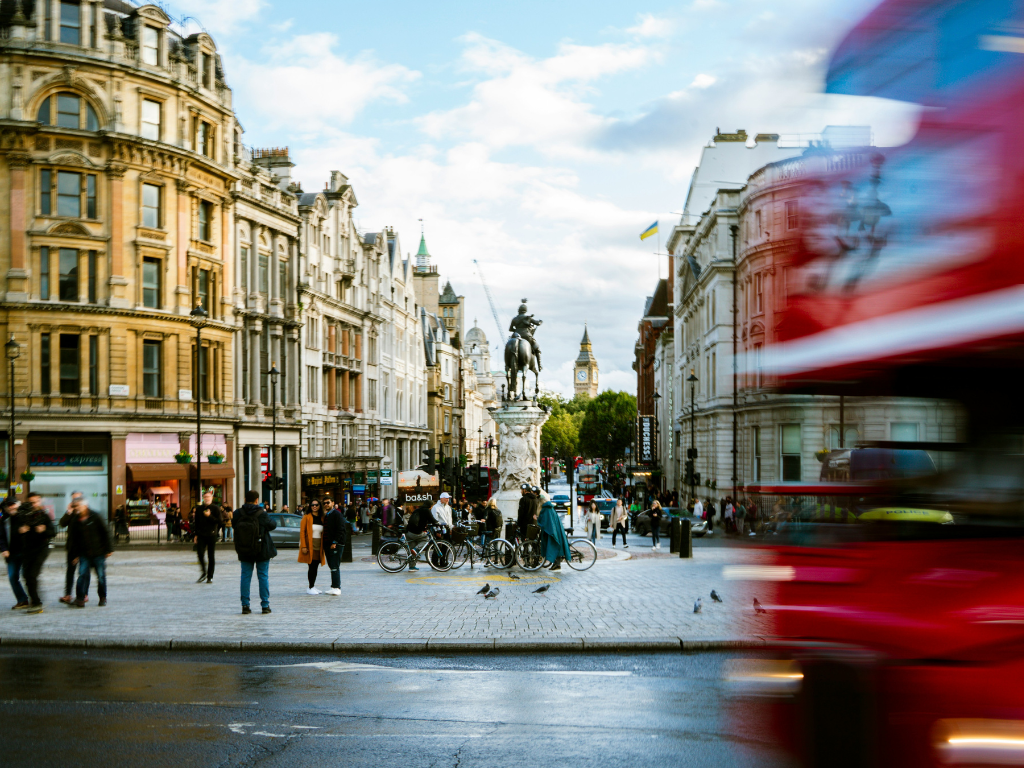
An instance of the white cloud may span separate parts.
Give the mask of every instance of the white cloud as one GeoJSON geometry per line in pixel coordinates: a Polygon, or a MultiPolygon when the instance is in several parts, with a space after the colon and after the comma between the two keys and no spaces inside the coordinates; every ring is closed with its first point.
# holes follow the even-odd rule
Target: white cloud
{"type": "Polygon", "coordinates": [[[639,37],[657,37],[662,38],[671,36],[675,28],[675,23],[668,19],[655,17],[653,14],[643,14],[638,17],[638,23],[634,26],[626,29],[626,32],[639,37]]]}
{"type": "Polygon", "coordinates": [[[418,79],[419,73],[397,64],[382,64],[366,53],[350,60],[337,53],[338,37],[331,33],[321,32],[295,36],[284,42],[266,46],[266,57],[258,61],[241,58],[234,59],[233,85],[253,108],[262,113],[261,118],[269,128],[289,126],[311,134],[333,126],[349,124],[372,100],[401,103],[407,100],[405,88],[418,79]]]}
{"type": "Polygon", "coordinates": [[[655,60],[658,54],[649,46],[637,44],[607,44],[591,46],[563,43],[554,57],[534,59],[506,45],[475,34],[464,36],[463,69],[486,78],[474,86],[471,101],[452,110],[432,112],[420,118],[419,125],[432,138],[456,137],[479,142],[491,147],[529,146],[549,155],[579,154],[594,133],[610,121],[597,113],[586,99],[593,82],[600,78],[643,67],[655,60]]]}
{"type": "Polygon", "coordinates": [[[177,16],[192,16],[215,36],[219,35],[230,36],[241,24],[255,19],[268,4],[266,0],[173,0],[171,14],[177,16]]]}
{"type": "Polygon", "coordinates": [[[691,83],[689,88],[704,89],[709,87],[717,82],[717,80],[714,76],[702,73],[697,75],[691,83]]]}

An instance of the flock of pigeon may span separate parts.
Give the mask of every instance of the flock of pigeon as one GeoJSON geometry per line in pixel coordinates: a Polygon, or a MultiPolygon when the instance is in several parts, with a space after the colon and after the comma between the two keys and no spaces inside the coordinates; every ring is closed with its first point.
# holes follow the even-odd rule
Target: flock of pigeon
{"type": "MultiPolygon", "coordinates": [[[[500,592],[500,588],[496,587],[492,590],[488,582],[475,594],[483,595],[485,599],[495,599],[500,592]]],[[[543,593],[547,591],[551,585],[546,584],[533,591],[535,593],[543,593]]],[[[509,578],[519,580],[520,577],[510,573],[509,578]]]]}
{"type": "MultiPolygon", "coordinates": [[[[753,599],[753,608],[756,614],[766,614],[767,611],[755,596],[753,599]]],[[[694,604],[693,613],[701,613],[703,605],[702,598],[698,597],[694,604]]],[[[717,603],[723,603],[723,600],[716,590],[712,589],[710,593],[710,596],[713,601],[717,603]]]]}

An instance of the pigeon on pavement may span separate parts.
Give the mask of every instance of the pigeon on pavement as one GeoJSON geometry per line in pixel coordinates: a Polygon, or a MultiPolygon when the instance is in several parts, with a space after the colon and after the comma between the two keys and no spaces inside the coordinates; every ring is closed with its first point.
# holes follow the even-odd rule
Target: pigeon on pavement
{"type": "Polygon", "coordinates": [[[696,603],[695,601],[693,612],[696,613],[701,613],[702,609],[702,598],[697,598],[696,603]]]}
{"type": "Polygon", "coordinates": [[[490,590],[490,586],[488,582],[475,594],[485,594],[490,590]]]}
{"type": "Polygon", "coordinates": [[[520,580],[521,577],[513,573],[509,573],[509,579],[514,580],[520,580]]]}
{"type": "Polygon", "coordinates": [[[534,593],[542,593],[548,590],[550,585],[544,585],[539,588],[535,590],[534,589],[534,593]]]}
{"type": "Polygon", "coordinates": [[[763,614],[767,613],[766,609],[763,608],[761,604],[755,596],[753,599],[753,607],[756,613],[763,614]]]}
{"type": "Polygon", "coordinates": [[[715,590],[711,590],[710,596],[714,602],[718,602],[719,603],[724,602],[715,590]]]}
{"type": "Polygon", "coordinates": [[[499,594],[500,590],[499,588],[495,588],[495,589],[489,592],[485,595],[485,599],[492,598],[496,597],[499,594]]]}

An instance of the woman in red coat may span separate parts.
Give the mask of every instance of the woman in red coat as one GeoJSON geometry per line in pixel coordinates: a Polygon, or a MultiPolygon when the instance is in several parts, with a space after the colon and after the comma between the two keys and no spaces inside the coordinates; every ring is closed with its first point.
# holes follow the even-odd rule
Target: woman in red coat
{"type": "Polygon", "coordinates": [[[301,522],[300,533],[300,546],[298,558],[298,562],[308,564],[308,587],[307,594],[317,595],[322,593],[315,586],[318,567],[326,562],[325,553],[322,545],[323,539],[323,513],[319,500],[314,499],[309,504],[301,522]]]}

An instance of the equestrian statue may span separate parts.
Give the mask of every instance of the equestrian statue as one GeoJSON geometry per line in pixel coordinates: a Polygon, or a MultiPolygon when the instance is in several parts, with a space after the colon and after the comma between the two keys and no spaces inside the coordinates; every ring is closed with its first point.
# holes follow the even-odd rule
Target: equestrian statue
{"type": "Polygon", "coordinates": [[[535,375],[535,392],[539,392],[540,350],[533,335],[533,330],[541,325],[542,321],[527,313],[527,299],[523,299],[516,316],[512,320],[509,328],[511,335],[505,346],[505,370],[509,388],[509,400],[528,399],[526,392],[527,372],[532,371],[535,375]],[[519,378],[522,374],[522,393],[519,397],[519,378]]]}

